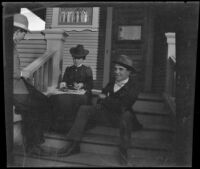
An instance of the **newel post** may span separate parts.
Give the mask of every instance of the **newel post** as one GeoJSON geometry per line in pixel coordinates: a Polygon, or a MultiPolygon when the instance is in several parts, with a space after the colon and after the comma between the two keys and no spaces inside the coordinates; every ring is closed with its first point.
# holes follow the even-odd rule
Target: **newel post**
{"type": "Polygon", "coordinates": [[[67,36],[68,38],[68,35],[64,30],[60,29],[47,29],[42,32],[45,34],[45,38],[47,41],[47,51],[56,51],[54,58],[53,56],[52,65],[52,71],[51,69],[52,75],[52,81],[51,85],[53,86],[57,86],[59,79],[62,73],[63,58],[64,48],[64,43],[66,39],[67,36]]]}
{"type": "Polygon", "coordinates": [[[176,60],[176,51],[175,42],[176,44],[175,39],[175,33],[165,33],[165,35],[167,39],[167,44],[168,44],[166,63],[167,64],[166,67],[166,75],[165,88],[165,92],[169,94],[173,93],[172,92],[172,79],[171,75],[172,77],[170,70],[171,72],[170,65],[170,61],[169,57],[170,58],[174,61],[175,64],[176,60]]]}

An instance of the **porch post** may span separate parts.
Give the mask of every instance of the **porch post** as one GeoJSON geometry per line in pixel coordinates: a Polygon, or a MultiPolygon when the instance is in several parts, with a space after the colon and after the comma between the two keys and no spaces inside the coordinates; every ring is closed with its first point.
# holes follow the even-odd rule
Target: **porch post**
{"type": "Polygon", "coordinates": [[[103,88],[109,81],[110,76],[109,70],[110,72],[110,65],[111,51],[112,29],[112,15],[113,9],[112,7],[108,7],[107,10],[107,14],[106,27],[105,48],[104,62],[104,66],[103,83],[103,88]]]}
{"type": "Polygon", "coordinates": [[[62,72],[63,58],[64,48],[64,44],[65,40],[68,35],[64,30],[58,29],[48,29],[43,31],[44,35],[45,33],[45,38],[47,41],[47,51],[56,51],[55,56],[53,58],[52,63],[53,67],[52,74],[52,86],[57,86],[59,81],[59,78],[61,78],[62,72]]]}
{"type": "Polygon", "coordinates": [[[146,92],[150,92],[152,87],[152,79],[153,73],[152,75],[153,63],[153,57],[154,39],[154,9],[149,7],[147,8],[145,13],[146,13],[144,21],[144,36],[146,39],[144,43],[144,56],[145,60],[144,83],[144,91],[146,92]]]}
{"type": "Polygon", "coordinates": [[[170,65],[169,61],[170,62],[169,58],[170,58],[175,62],[176,55],[175,52],[175,33],[165,33],[165,35],[167,38],[168,49],[167,54],[167,60],[166,65],[167,63],[166,69],[167,67],[166,74],[165,88],[165,92],[169,94],[172,94],[172,81],[171,81],[172,79],[170,71],[170,65]]]}

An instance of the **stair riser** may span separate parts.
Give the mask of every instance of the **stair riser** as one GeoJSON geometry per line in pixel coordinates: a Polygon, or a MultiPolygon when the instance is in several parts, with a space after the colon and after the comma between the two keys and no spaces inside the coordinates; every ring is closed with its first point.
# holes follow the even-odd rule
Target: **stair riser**
{"type": "MultiPolygon", "coordinates": [[[[102,154],[112,155],[116,155],[120,152],[119,151],[117,146],[113,146],[99,145],[85,143],[81,143],[81,152],[89,153],[102,154]]],[[[141,157],[150,157],[164,155],[168,153],[165,151],[157,151],[144,149],[131,148],[128,152],[130,158],[141,157]]]]}
{"type": "MultiPolygon", "coordinates": [[[[147,139],[163,140],[164,140],[168,139],[166,140],[172,141],[173,139],[173,133],[169,132],[162,131],[152,130],[141,130],[143,131],[132,132],[132,138],[147,139]]],[[[99,134],[111,136],[119,136],[119,132],[110,132],[100,131],[96,132],[94,131],[90,131],[86,133],[98,134],[97,133],[99,134]]]]}
{"type": "Polygon", "coordinates": [[[65,162],[57,161],[48,160],[33,158],[29,157],[23,158],[25,157],[16,155],[14,159],[14,163],[16,167],[21,167],[19,166],[28,167],[85,167],[83,166],[88,167],[88,165],[73,164],[65,162]]]}
{"type": "Polygon", "coordinates": [[[133,106],[132,108],[136,111],[145,112],[160,112],[161,115],[162,113],[162,112],[164,109],[164,103],[160,102],[156,102],[144,101],[140,101],[138,100],[133,106]]]}
{"type": "Polygon", "coordinates": [[[165,116],[153,115],[140,114],[136,114],[136,116],[138,120],[141,124],[147,128],[152,128],[152,125],[162,125],[167,126],[171,125],[172,121],[169,116],[165,116]]]}

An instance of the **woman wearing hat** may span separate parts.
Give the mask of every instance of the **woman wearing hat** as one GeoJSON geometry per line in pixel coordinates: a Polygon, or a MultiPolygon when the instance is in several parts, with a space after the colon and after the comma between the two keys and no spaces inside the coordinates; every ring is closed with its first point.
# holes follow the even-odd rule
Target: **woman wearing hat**
{"type": "Polygon", "coordinates": [[[44,112],[50,111],[49,107],[48,99],[40,92],[36,89],[23,77],[21,75],[20,60],[16,45],[22,40],[23,40],[27,32],[29,32],[28,26],[28,22],[27,17],[21,14],[15,14],[14,17],[14,30],[13,34],[14,48],[14,56],[13,60],[14,64],[13,83],[14,102],[15,112],[16,114],[20,114],[22,118],[22,134],[24,138],[25,150],[25,151],[29,153],[33,153],[42,155],[45,154],[45,153],[40,146],[44,141],[44,139],[43,135],[44,129],[42,125],[44,122],[44,112]]]}
{"type": "Polygon", "coordinates": [[[85,59],[89,52],[88,50],[84,49],[84,46],[79,44],[75,47],[70,48],[70,52],[73,58],[73,63],[75,64],[71,66],[66,68],[62,81],[60,85],[61,88],[66,87],[70,89],[73,89],[78,90],[82,89],[86,90],[87,95],[88,94],[91,94],[91,90],[93,87],[93,77],[91,68],[83,64],[85,59]]]}

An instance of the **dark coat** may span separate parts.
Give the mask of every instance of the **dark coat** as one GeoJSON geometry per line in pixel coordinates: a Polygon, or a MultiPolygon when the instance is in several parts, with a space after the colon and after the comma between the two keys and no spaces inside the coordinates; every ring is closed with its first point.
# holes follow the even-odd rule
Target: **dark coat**
{"type": "Polygon", "coordinates": [[[120,112],[126,110],[132,110],[132,107],[136,100],[140,92],[140,88],[138,84],[137,83],[136,79],[130,78],[129,79],[129,80],[121,89],[114,93],[114,81],[109,83],[108,84],[102,91],[102,93],[107,95],[108,97],[99,101],[99,103],[103,105],[106,109],[112,112],[120,112]]]}
{"type": "Polygon", "coordinates": [[[67,67],[64,74],[62,81],[62,82],[66,82],[68,87],[74,86],[73,85],[74,82],[81,83],[85,84],[84,85],[83,89],[88,90],[86,91],[90,91],[93,87],[93,77],[91,68],[84,65],[83,65],[79,67],[77,67],[73,65],[74,66],[67,67]]]}

